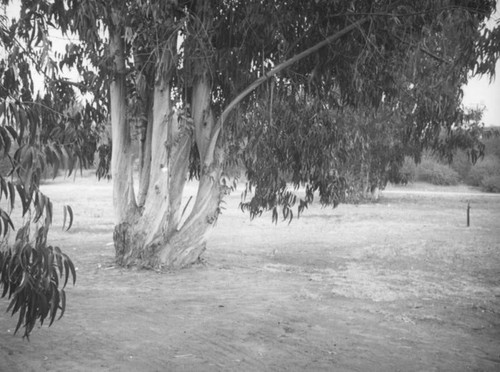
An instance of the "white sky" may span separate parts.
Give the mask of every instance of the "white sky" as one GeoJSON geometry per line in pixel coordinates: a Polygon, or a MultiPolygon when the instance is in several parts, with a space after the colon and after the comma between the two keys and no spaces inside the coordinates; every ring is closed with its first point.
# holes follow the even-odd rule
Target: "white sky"
{"type": "Polygon", "coordinates": [[[484,122],[486,126],[500,126],[500,61],[497,61],[496,68],[496,79],[490,83],[489,78],[488,77],[476,78],[471,79],[468,84],[464,88],[464,94],[463,101],[464,106],[473,108],[480,107],[484,107],[483,123],[484,122]]]}
{"type": "MultiPolygon", "coordinates": [[[[496,64],[496,79],[490,82],[489,77],[475,78],[470,79],[468,84],[464,88],[464,95],[462,103],[467,107],[484,107],[483,121],[486,126],[500,126],[500,60],[498,60],[496,64]]],[[[500,26],[500,1],[497,0],[496,7],[496,11],[492,16],[487,23],[487,26],[493,28],[495,25],[500,26]]]]}

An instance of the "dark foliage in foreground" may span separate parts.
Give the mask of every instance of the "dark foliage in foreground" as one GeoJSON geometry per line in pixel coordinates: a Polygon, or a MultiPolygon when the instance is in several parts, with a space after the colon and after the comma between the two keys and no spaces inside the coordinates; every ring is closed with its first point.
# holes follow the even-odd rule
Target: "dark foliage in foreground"
{"type": "Polygon", "coordinates": [[[76,278],[76,274],[74,265],[67,255],[62,252],[59,248],[47,245],[46,238],[47,230],[43,226],[35,233],[34,240],[30,240],[29,223],[19,229],[13,247],[0,251],[0,279],[1,297],[7,297],[10,301],[6,311],[13,315],[18,313],[18,320],[15,330],[15,334],[23,325],[24,329],[24,337],[28,338],[38,320],[42,325],[45,320],[49,320],[51,326],[59,312],[58,320],[63,316],[66,306],[66,295],[64,289],[71,276],[74,285],[76,278]]]}

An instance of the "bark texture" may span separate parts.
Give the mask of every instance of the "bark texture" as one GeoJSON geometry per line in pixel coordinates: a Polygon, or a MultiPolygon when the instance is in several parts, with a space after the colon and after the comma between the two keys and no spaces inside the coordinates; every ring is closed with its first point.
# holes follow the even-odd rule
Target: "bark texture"
{"type": "MultiPolygon", "coordinates": [[[[174,37],[163,48],[154,79],[143,77],[146,86],[138,92],[143,103],[146,121],[141,126],[139,161],[139,186],[137,196],[134,192],[130,131],[126,116],[127,111],[124,73],[125,66],[123,39],[119,36],[122,31],[117,27],[110,31],[110,50],[114,56],[116,77],[111,85],[111,105],[113,140],[113,154],[112,173],[114,185],[114,204],[116,219],[114,238],[117,263],[126,266],[132,265],[172,269],[184,267],[197,262],[205,249],[209,233],[218,215],[221,196],[220,178],[221,172],[221,152],[211,143],[216,143],[215,121],[211,105],[211,93],[210,61],[202,58],[194,60],[190,66],[192,73],[192,118],[180,115],[171,101],[171,75],[176,63],[176,41],[174,37]],[[198,149],[202,166],[198,192],[190,214],[181,225],[182,197],[187,178],[190,155],[193,141],[198,149]]],[[[198,3],[200,22],[197,27],[210,27],[209,6],[205,0],[198,3]]]]}

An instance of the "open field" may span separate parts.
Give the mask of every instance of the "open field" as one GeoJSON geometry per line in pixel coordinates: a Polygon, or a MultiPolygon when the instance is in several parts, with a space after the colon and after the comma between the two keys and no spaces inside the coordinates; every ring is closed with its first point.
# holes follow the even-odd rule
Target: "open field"
{"type": "MultiPolygon", "coordinates": [[[[407,189],[393,188],[383,193],[380,202],[356,206],[342,205],[336,209],[313,206],[297,221],[272,225],[270,215],[252,221],[238,209],[239,191],[230,197],[213,233],[203,264],[179,272],[158,274],[152,271],[127,270],[115,267],[112,234],[111,184],[79,177],[47,183],[43,189],[55,202],[55,215],[51,241],[70,255],[78,269],[77,285],[67,289],[68,305],[65,316],[51,327],[36,327],[29,343],[19,335],[12,335],[16,320],[4,313],[0,318],[0,371],[381,371],[500,371],[500,197],[481,194],[464,188],[431,188],[422,193],[422,184],[407,189]],[[76,212],[74,227],[67,233],[61,232],[63,203],[70,203],[76,212]],[[471,202],[471,227],[465,228],[467,200],[471,202]]],[[[0,312],[7,307],[7,301],[0,301],[0,312]]]]}

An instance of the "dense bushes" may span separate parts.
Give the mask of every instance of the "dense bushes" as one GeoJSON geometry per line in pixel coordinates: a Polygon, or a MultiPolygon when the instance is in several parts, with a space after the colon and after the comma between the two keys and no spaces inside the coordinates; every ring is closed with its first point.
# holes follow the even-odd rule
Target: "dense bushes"
{"type": "Polygon", "coordinates": [[[417,167],[415,163],[412,158],[408,157],[405,157],[403,164],[399,171],[400,175],[399,179],[401,179],[403,184],[411,183],[416,181],[416,173],[417,167]]]}
{"type": "Polygon", "coordinates": [[[467,184],[474,186],[481,186],[484,179],[488,177],[500,176],[500,158],[490,155],[479,161],[472,167],[464,179],[467,184]]]}
{"type": "Polygon", "coordinates": [[[427,182],[437,185],[455,185],[459,183],[460,177],[458,173],[449,166],[441,163],[437,161],[431,156],[425,155],[423,158],[421,163],[417,166],[416,171],[416,179],[420,181],[427,182]]]}
{"type": "Polygon", "coordinates": [[[472,164],[466,153],[462,151],[456,153],[451,164],[441,160],[438,157],[428,153],[423,156],[421,161],[417,166],[411,158],[406,158],[404,163],[400,170],[401,177],[409,182],[419,181],[426,182],[438,185],[455,185],[460,182],[473,186],[478,187],[485,191],[500,193],[500,137],[494,135],[484,140],[486,146],[484,159],[478,160],[476,164],[472,164]]]}
{"type": "Polygon", "coordinates": [[[481,187],[484,191],[491,192],[500,193],[500,175],[496,174],[498,175],[488,176],[484,177],[481,182],[481,187]]]}
{"type": "Polygon", "coordinates": [[[481,160],[478,161],[475,165],[471,166],[469,172],[465,175],[462,178],[464,182],[470,185],[480,187],[483,191],[500,193],[500,136],[498,136],[498,127],[490,131],[491,135],[484,139],[485,151],[486,156],[481,160]],[[496,129],[496,135],[494,131],[496,129]]]}
{"type": "Polygon", "coordinates": [[[471,169],[472,165],[468,155],[464,151],[460,151],[455,154],[453,158],[453,162],[450,164],[451,168],[455,170],[459,175],[461,180],[464,181],[466,180],[469,173],[471,169]]]}

